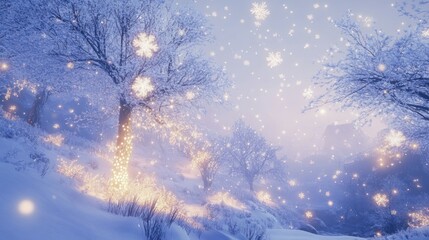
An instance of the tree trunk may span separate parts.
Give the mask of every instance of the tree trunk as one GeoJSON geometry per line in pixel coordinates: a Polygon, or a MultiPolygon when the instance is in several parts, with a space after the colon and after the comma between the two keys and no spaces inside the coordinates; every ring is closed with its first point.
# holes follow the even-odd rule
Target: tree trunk
{"type": "Polygon", "coordinates": [[[46,88],[43,89],[43,90],[37,93],[34,101],[28,113],[27,121],[30,125],[35,126],[39,126],[40,124],[40,116],[45,105],[50,95],[50,91],[46,88]]]}
{"type": "Polygon", "coordinates": [[[251,192],[254,192],[254,183],[253,178],[249,178],[248,180],[249,188],[251,192]]]}
{"type": "Polygon", "coordinates": [[[112,184],[115,191],[122,192],[127,189],[128,185],[128,166],[130,158],[132,151],[132,130],[131,121],[132,107],[127,103],[125,99],[121,98],[120,103],[119,117],[118,130],[114,160],[112,170],[112,184]]]}

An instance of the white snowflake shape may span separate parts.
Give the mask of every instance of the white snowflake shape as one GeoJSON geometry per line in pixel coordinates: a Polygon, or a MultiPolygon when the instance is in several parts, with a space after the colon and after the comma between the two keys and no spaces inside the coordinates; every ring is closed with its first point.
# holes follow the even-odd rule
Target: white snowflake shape
{"type": "Polygon", "coordinates": [[[269,11],[266,3],[264,2],[258,3],[254,2],[256,3],[252,3],[252,7],[250,11],[257,21],[258,20],[264,20],[270,15],[270,11],[269,11]]]}
{"type": "Polygon", "coordinates": [[[137,48],[136,52],[138,56],[145,57],[149,58],[153,56],[153,53],[158,51],[159,48],[156,42],[155,36],[146,34],[147,33],[140,33],[133,41],[132,43],[135,48],[137,48]]]}
{"type": "Polygon", "coordinates": [[[267,62],[267,66],[271,68],[275,67],[282,63],[283,61],[282,57],[280,52],[275,52],[277,53],[271,52],[268,55],[267,59],[266,57],[267,62]]]}
{"type": "Polygon", "coordinates": [[[302,94],[305,99],[309,99],[308,100],[313,98],[314,91],[313,93],[313,91],[310,87],[305,89],[304,90],[302,94]]]}
{"type": "Polygon", "coordinates": [[[132,89],[136,95],[137,97],[142,98],[146,97],[148,94],[154,90],[154,87],[151,82],[150,78],[146,77],[142,77],[140,76],[138,77],[137,77],[132,85],[132,89]]]}

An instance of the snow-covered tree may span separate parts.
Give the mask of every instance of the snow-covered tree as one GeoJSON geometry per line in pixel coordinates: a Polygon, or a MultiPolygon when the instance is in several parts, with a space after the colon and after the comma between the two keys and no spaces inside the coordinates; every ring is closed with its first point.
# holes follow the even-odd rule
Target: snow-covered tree
{"type": "Polygon", "coordinates": [[[57,93],[70,91],[73,87],[72,79],[76,80],[76,76],[71,76],[71,68],[67,64],[56,61],[50,54],[54,47],[53,42],[49,39],[45,33],[40,31],[44,26],[44,22],[39,20],[46,14],[35,9],[36,4],[43,4],[43,1],[36,0],[28,1],[18,1],[4,0],[0,6],[0,9],[4,9],[1,16],[2,22],[0,29],[0,64],[7,66],[7,75],[2,83],[2,92],[7,92],[5,96],[13,94],[18,96],[23,89],[28,88],[35,96],[31,107],[26,114],[26,121],[33,126],[40,124],[41,113],[50,95],[57,93]]]}
{"type": "Polygon", "coordinates": [[[200,173],[203,183],[203,187],[205,191],[210,190],[214,179],[218,172],[221,165],[225,160],[225,151],[226,145],[224,139],[220,137],[212,137],[211,141],[206,143],[204,147],[192,153],[192,160],[194,164],[197,168],[200,173]]]}
{"type": "Polygon", "coordinates": [[[232,171],[242,176],[248,184],[251,191],[254,191],[254,182],[259,178],[272,174],[277,175],[282,172],[282,163],[277,157],[277,152],[280,148],[275,147],[270,144],[259,134],[253,129],[245,124],[243,120],[238,120],[234,125],[232,135],[225,149],[226,159],[230,160],[232,171]]]}
{"type": "Polygon", "coordinates": [[[344,57],[337,62],[326,65],[316,81],[326,89],[326,93],[311,103],[313,108],[328,103],[338,103],[345,108],[358,109],[363,112],[360,116],[369,117],[377,115],[383,116],[394,126],[416,132],[421,132],[429,122],[429,40],[419,32],[410,31],[402,36],[397,38],[391,37],[377,30],[371,33],[364,33],[357,24],[348,18],[337,23],[347,41],[348,45],[344,57]]]}
{"type": "Polygon", "coordinates": [[[162,112],[172,113],[181,107],[195,107],[204,100],[218,102],[222,100],[220,93],[226,84],[222,71],[214,66],[200,54],[198,46],[208,40],[208,31],[203,17],[190,8],[180,8],[171,1],[147,0],[96,0],[92,1],[78,0],[63,1],[59,0],[51,0],[37,6],[45,15],[46,27],[40,30],[56,43],[52,55],[66,63],[73,64],[75,71],[80,70],[87,73],[87,83],[93,92],[92,97],[103,102],[105,107],[111,107],[118,115],[119,123],[113,169],[112,183],[115,188],[121,190],[126,188],[128,177],[128,164],[132,150],[132,113],[141,113],[157,117],[162,112]]]}

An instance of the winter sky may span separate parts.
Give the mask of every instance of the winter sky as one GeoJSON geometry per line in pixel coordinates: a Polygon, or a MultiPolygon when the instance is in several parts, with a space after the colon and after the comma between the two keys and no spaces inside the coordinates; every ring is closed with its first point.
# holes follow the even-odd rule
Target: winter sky
{"type": "MultiPolygon", "coordinates": [[[[322,92],[313,85],[312,79],[323,66],[318,61],[332,53],[337,57],[341,57],[341,50],[345,50],[346,42],[341,39],[341,34],[334,22],[347,15],[348,11],[354,14],[354,19],[362,26],[369,31],[381,30],[394,35],[403,31],[408,25],[406,18],[399,14],[393,0],[365,0],[361,1],[342,0],[320,1],[267,1],[195,0],[191,2],[208,18],[215,40],[207,45],[206,54],[212,56],[214,61],[225,68],[228,76],[234,83],[234,89],[228,94],[229,106],[217,108],[204,117],[221,128],[228,128],[238,117],[243,117],[248,124],[261,131],[273,143],[282,147],[289,156],[300,156],[316,151],[323,144],[320,138],[328,124],[353,122],[356,118],[356,113],[349,112],[341,113],[329,106],[314,111],[302,112],[312,98],[322,92]],[[267,60],[271,53],[273,62],[267,60]],[[257,10],[262,8],[262,12],[257,10]]],[[[367,126],[363,130],[372,137],[383,125],[376,121],[371,127],[367,126]]]]}

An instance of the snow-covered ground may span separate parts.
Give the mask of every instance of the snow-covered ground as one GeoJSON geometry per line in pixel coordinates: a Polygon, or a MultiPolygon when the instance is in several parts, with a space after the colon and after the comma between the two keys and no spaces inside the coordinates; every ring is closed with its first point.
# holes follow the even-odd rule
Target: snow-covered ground
{"type": "MultiPolygon", "coordinates": [[[[139,219],[134,217],[125,217],[112,214],[105,211],[106,203],[101,200],[87,195],[77,190],[74,184],[56,171],[57,160],[73,151],[71,146],[51,147],[39,141],[34,147],[35,142],[19,136],[10,138],[0,137],[0,203],[0,239],[15,239],[19,240],[34,239],[62,239],[66,240],[85,239],[101,239],[105,240],[114,239],[145,239],[139,219]],[[47,174],[42,177],[39,171],[33,167],[23,167],[33,160],[28,156],[35,152],[39,152],[50,159],[50,166],[47,174]]],[[[170,162],[171,168],[156,172],[156,165],[149,169],[159,181],[170,189],[175,190],[175,194],[184,202],[185,211],[201,208],[201,195],[191,193],[198,190],[199,179],[192,176],[192,172],[183,165],[185,160],[176,153],[177,162],[170,162]],[[183,171],[178,176],[172,176],[173,170],[181,167],[183,171]]],[[[320,236],[297,230],[281,229],[268,229],[266,235],[270,239],[276,240],[299,239],[359,239],[351,237],[344,237],[320,236]]],[[[158,164],[159,159],[148,150],[153,148],[153,145],[135,150],[138,155],[153,159],[152,164],[136,161],[132,165],[132,172],[138,172],[140,168],[158,164]]],[[[166,239],[184,240],[189,239],[198,239],[196,234],[187,235],[184,229],[175,224],[166,232],[166,239]]],[[[237,239],[226,233],[213,230],[200,233],[199,239],[216,240],[225,239],[237,239]]],[[[81,149],[74,153],[86,163],[96,161],[101,157],[96,157],[87,151],[81,149]]],[[[109,164],[99,160],[98,171],[105,171],[109,164]]],[[[254,218],[267,217],[268,214],[256,211],[252,214],[254,218]]],[[[169,155],[174,154],[167,149],[169,155]]]]}
{"type": "MultiPolygon", "coordinates": [[[[36,239],[62,239],[67,240],[86,239],[91,240],[95,239],[112,240],[117,239],[140,240],[144,238],[137,218],[117,216],[104,211],[100,202],[85,196],[69,187],[65,182],[61,183],[58,179],[51,177],[41,178],[32,171],[18,172],[8,164],[0,163],[0,203],[0,223],[0,232],[3,239],[31,240],[36,239]]],[[[352,237],[343,237],[321,236],[297,230],[273,229],[268,231],[268,238],[273,240],[326,239],[349,240],[360,238],[352,237]]],[[[208,232],[202,234],[200,239],[215,240],[233,238],[218,232],[208,232]]],[[[184,231],[176,226],[167,235],[173,240],[188,239],[184,231]]]]}
{"type": "MultiPolygon", "coordinates": [[[[76,182],[58,173],[57,169],[61,159],[76,158],[78,163],[90,167],[86,168],[94,174],[107,174],[110,168],[109,153],[95,150],[106,147],[96,144],[90,148],[77,139],[68,139],[60,146],[54,146],[50,141],[46,142],[43,133],[15,122],[15,134],[3,134],[0,139],[0,239],[26,240],[41,239],[62,239],[66,240],[85,239],[91,240],[96,239],[110,240],[109,239],[145,240],[141,220],[135,217],[125,217],[106,212],[107,202],[84,193],[76,182]],[[49,159],[49,168],[44,176],[41,176],[42,168],[35,155],[43,156],[49,159]]],[[[148,142],[136,148],[130,170],[132,176],[149,175],[156,180],[156,184],[170,191],[182,202],[183,212],[190,217],[198,217],[204,221],[206,210],[204,204],[208,203],[229,205],[225,208],[219,207],[216,210],[227,211],[225,217],[239,219],[244,215],[246,219],[242,224],[270,224],[265,235],[267,240],[331,239],[338,240],[349,240],[362,238],[343,236],[322,236],[298,230],[283,229],[273,215],[254,202],[245,203],[228,195],[223,195],[221,200],[207,198],[201,188],[199,179],[184,155],[174,149],[148,142]],[[227,214],[238,214],[233,216],[227,214]]],[[[188,233],[180,225],[174,224],[166,232],[165,239],[184,240],[237,240],[245,239],[240,234],[233,236],[225,231],[214,229],[188,233]]],[[[409,239],[418,240],[427,239],[428,231],[404,231],[388,239],[409,239]]]]}

